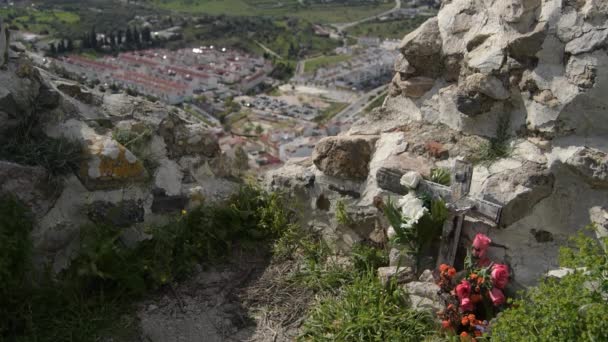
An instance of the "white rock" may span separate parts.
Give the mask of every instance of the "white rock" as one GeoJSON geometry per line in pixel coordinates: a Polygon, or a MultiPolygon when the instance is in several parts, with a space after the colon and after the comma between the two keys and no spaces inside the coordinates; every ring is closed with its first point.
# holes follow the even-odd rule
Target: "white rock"
{"type": "Polygon", "coordinates": [[[378,268],[378,276],[381,284],[385,286],[394,279],[397,284],[402,284],[410,281],[415,278],[415,273],[412,268],[408,267],[400,267],[390,266],[388,267],[382,267],[378,268]]]}
{"type": "Polygon", "coordinates": [[[168,159],[160,160],[160,165],[156,171],[154,176],[155,182],[155,186],[166,191],[164,192],[169,196],[175,196],[181,194],[182,188],[182,182],[183,174],[179,167],[177,163],[173,161],[168,159]]]}

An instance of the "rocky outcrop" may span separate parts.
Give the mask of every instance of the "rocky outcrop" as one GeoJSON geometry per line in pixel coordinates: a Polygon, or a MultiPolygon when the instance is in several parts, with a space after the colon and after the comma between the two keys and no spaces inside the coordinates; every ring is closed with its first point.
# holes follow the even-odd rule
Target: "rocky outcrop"
{"type": "Polygon", "coordinates": [[[456,0],[444,3],[437,17],[430,19],[417,30],[405,37],[401,46],[402,55],[396,64],[398,82],[393,82],[389,103],[405,102],[409,108],[403,114],[411,118],[443,123],[457,130],[479,135],[494,136],[497,112],[508,112],[511,118],[510,133],[526,129],[554,136],[577,134],[598,134],[607,128],[605,124],[593,125],[589,118],[603,114],[607,100],[600,95],[608,85],[606,78],[600,75],[608,63],[608,57],[602,52],[608,44],[608,35],[605,8],[594,1],[584,1],[580,7],[563,1],[518,0],[481,2],[470,0],[456,0]],[[420,88],[407,92],[410,80],[420,76],[430,77],[434,84],[422,98],[420,88]]]}
{"type": "MultiPolygon", "coordinates": [[[[0,160],[0,193],[14,195],[32,209],[36,222],[32,234],[35,258],[39,265],[49,265],[57,272],[68,266],[72,255],[75,255],[79,230],[92,224],[110,225],[124,228],[125,240],[134,241],[144,235],[142,229],[151,224],[161,224],[176,213],[209,201],[221,200],[235,191],[238,185],[222,177],[232,175],[231,163],[220,151],[216,130],[177,108],[122,94],[105,93],[59,77],[46,69],[47,64],[36,65],[37,57],[15,45],[16,54],[0,72],[0,142],[12,141],[25,131],[16,127],[28,127],[27,139],[42,144],[50,138],[59,141],[66,139],[81,145],[83,154],[78,161],[70,160],[64,162],[78,166],[72,171],[66,168],[67,174],[56,174],[42,168],[15,164],[0,160]]],[[[12,160],[26,160],[14,155],[12,160]]],[[[60,154],[51,157],[62,159],[60,154]]]]}

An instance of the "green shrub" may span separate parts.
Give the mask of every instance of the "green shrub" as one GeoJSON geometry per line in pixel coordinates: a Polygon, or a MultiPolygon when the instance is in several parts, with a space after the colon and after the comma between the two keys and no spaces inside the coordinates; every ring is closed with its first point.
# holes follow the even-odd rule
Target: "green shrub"
{"type": "Polygon", "coordinates": [[[541,282],[539,286],[528,290],[521,299],[514,301],[513,306],[502,314],[492,328],[491,340],[496,341],[596,341],[608,341],[608,302],[606,301],[608,258],[598,242],[581,234],[574,238],[574,248],[565,247],[561,250],[560,261],[563,266],[570,267],[585,267],[585,270],[580,270],[561,279],[548,279],[541,282]]]}
{"type": "Polygon", "coordinates": [[[352,250],[352,259],[353,265],[356,271],[361,272],[372,272],[381,267],[388,266],[389,262],[389,258],[387,250],[374,247],[363,244],[357,244],[352,250]]]}
{"type": "Polygon", "coordinates": [[[0,159],[6,160],[25,165],[36,166],[40,166],[48,170],[51,175],[55,176],[68,173],[76,169],[82,161],[83,155],[82,147],[80,143],[64,138],[53,138],[31,139],[19,138],[11,140],[0,147],[0,159]]]}
{"type": "Polygon", "coordinates": [[[341,295],[337,297],[327,297],[317,306],[313,309],[310,315],[303,325],[299,340],[304,341],[420,341],[426,336],[432,334],[434,327],[433,318],[431,314],[412,310],[407,307],[407,296],[403,289],[396,286],[390,286],[386,288],[380,284],[374,273],[370,272],[357,277],[352,284],[345,286],[341,295]]]}
{"type": "Polygon", "coordinates": [[[108,226],[88,226],[81,229],[79,254],[73,259],[69,268],[53,280],[48,279],[32,287],[24,286],[24,276],[28,266],[30,222],[22,209],[12,202],[0,201],[0,236],[3,246],[0,252],[0,341],[5,337],[17,341],[97,341],[124,335],[124,340],[135,340],[133,303],[152,290],[188,276],[197,264],[205,264],[226,257],[236,248],[253,248],[268,247],[288,229],[294,229],[291,219],[292,213],[284,206],[285,202],[279,194],[266,192],[254,186],[244,186],[240,191],[224,203],[204,206],[183,214],[168,225],[149,229],[150,238],[133,247],[126,246],[121,238],[123,230],[108,226]]]}
{"type": "Polygon", "coordinates": [[[451,185],[451,175],[449,170],[445,168],[435,168],[431,170],[430,180],[433,182],[447,186],[451,185]]]}
{"type": "Polygon", "coordinates": [[[352,219],[347,212],[345,203],[341,200],[339,200],[336,205],[336,214],[335,212],[337,222],[343,225],[344,225],[348,226],[353,224],[353,220],[352,219]]]}
{"type": "Polygon", "coordinates": [[[504,115],[499,118],[499,120],[496,131],[496,137],[492,138],[489,142],[485,142],[479,145],[473,152],[472,162],[477,163],[475,164],[490,165],[500,159],[508,157],[511,154],[512,150],[508,142],[509,139],[508,132],[510,124],[510,118],[508,115],[504,115]]]}
{"type": "Polygon", "coordinates": [[[27,273],[30,269],[29,261],[31,248],[31,244],[29,235],[32,228],[32,223],[27,211],[18,201],[11,197],[0,197],[0,204],[0,326],[0,341],[3,334],[9,331],[23,328],[22,316],[21,312],[25,309],[24,304],[21,300],[21,294],[27,286],[26,279],[27,273]]]}

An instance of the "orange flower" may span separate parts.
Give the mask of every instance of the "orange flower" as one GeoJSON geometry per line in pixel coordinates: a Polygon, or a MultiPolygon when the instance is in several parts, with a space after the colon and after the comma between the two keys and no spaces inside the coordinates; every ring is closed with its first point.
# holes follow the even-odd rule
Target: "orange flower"
{"type": "Polygon", "coordinates": [[[474,332],[475,337],[480,337],[482,336],[482,332],[477,330],[474,332]]]}
{"type": "Polygon", "coordinates": [[[469,323],[469,321],[468,317],[464,316],[466,317],[462,318],[461,323],[463,326],[467,326],[469,323]]]}
{"type": "Polygon", "coordinates": [[[479,277],[477,281],[479,283],[477,284],[482,284],[485,280],[483,277],[479,277]]]}
{"type": "Polygon", "coordinates": [[[448,329],[451,328],[451,322],[448,320],[443,320],[442,322],[442,326],[444,329],[448,329]]]}
{"type": "Polygon", "coordinates": [[[441,273],[448,271],[449,267],[450,269],[449,265],[445,264],[441,264],[439,268],[439,269],[441,273]]]}
{"type": "Polygon", "coordinates": [[[477,317],[473,314],[469,314],[468,317],[469,321],[474,321],[476,318],[477,317]]]}
{"type": "Polygon", "coordinates": [[[460,340],[463,341],[469,341],[471,340],[469,334],[466,332],[462,332],[460,335],[460,340]]]}
{"type": "Polygon", "coordinates": [[[478,278],[477,274],[473,273],[471,273],[469,277],[470,277],[471,280],[474,280],[478,278]]]}
{"type": "Polygon", "coordinates": [[[452,277],[456,275],[456,271],[455,268],[449,268],[448,271],[448,276],[452,277]]]}
{"type": "Polygon", "coordinates": [[[471,300],[473,304],[476,304],[482,301],[482,296],[478,294],[473,294],[475,295],[471,295],[471,300]]]}

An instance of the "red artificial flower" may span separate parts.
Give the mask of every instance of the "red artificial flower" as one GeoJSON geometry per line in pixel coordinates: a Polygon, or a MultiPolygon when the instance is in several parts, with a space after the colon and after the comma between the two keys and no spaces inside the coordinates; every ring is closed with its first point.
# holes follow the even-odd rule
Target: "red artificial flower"
{"type": "Polygon", "coordinates": [[[442,323],[442,328],[445,329],[450,329],[451,327],[451,322],[448,320],[443,320],[442,323]]]}
{"type": "Polygon", "coordinates": [[[460,284],[456,286],[456,289],[455,289],[457,297],[461,300],[470,296],[471,292],[471,284],[466,280],[462,280],[460,284]]]}
{"type": "Polygon", "coordinates": [[[463,298],[460,302],[460,310],[463,312],[468,312],[473,311],[474,307],[472,302],[471,302],[470,298],[463,298]]]}
{"type": "Polygon", "coordinates": [[[507,265],[501,264],[494,264],[492,267],[491,275],[492,281],[494,286],[500,289],[504,289],[507,284],[509,280],[509,269],[507,265]]]}
{"type": "Polygon", "coordinates": [[[447,272],[448,272],[448,276],[450,277],[454,277],[456,275],[456,271],[455,268],[451,267],[452,268],[449,268],[447,272]]]}
{"type": "Polygon", "coordinates": [[[489,293],[490,298],[495,306],[499,306],[505,303],[505,297],[502,291],[498,288],[494,287],[489,293]]]}
{"type": "Polygon", "coordinates": [[[473,250],[473,256],[474,256],[479,259],[484,259],[486,256],[487,251],[491,242],[491,239],[484,234],[478,233],[475,237],[472,244],[473,250]]]}

